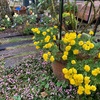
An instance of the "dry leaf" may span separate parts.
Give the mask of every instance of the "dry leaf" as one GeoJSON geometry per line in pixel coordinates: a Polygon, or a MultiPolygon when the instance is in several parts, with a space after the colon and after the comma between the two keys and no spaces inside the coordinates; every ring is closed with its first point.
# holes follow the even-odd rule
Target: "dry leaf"
{"type": "Polygon", "coordinates": [[[41,96],[44,98],[49,95],[45,92],[41,92],[41,96]]]}

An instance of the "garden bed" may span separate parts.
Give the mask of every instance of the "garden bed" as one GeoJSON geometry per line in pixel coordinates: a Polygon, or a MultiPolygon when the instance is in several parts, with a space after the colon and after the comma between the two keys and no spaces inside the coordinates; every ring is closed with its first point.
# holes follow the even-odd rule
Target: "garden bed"
{"type": "Polygon", "coordinates": [[[20,100],[55,100],[61,100],[59,99],[66,100],[64,99],[71,100],[80,100],[79,98],[86,100],[90,98],[90,99],[95,100],[100,100],[100,89],[99,87],[96,93],[91,95],[91,97],[88,96],[84,97],[83,97],[76,95],[76,88],[70,85],[68,85],[68,83],[64,81],[58,81],[52,72],[51,65],[52,64],[44,62],[42,58],[41,59],[42,53],[43,52],[38,52],[38,53],[32,56],[29,56],[24,59],[23,62],[18,65],[14,68],[9,68],[5,69],[2,64],[1,68],[0,66],[0,70],[2,70],[2,72],[0,72],[0,99],[8,100],[12,99],[17,100],[13,98],[16,98],[20,100]]]}

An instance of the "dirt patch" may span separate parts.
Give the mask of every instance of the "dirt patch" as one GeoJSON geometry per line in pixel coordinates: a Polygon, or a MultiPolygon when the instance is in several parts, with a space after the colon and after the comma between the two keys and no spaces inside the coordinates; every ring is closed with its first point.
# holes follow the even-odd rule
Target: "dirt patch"
{"type": "Polygon", "coordinates": [[[0,35],[2,33],[14,33],[15,32],[22,33],[22,32],[24,25],[19,25],[17,26],[13,27],[15,28],[10,28],[3,30],[5,31],[0,31],[0,35]]]}

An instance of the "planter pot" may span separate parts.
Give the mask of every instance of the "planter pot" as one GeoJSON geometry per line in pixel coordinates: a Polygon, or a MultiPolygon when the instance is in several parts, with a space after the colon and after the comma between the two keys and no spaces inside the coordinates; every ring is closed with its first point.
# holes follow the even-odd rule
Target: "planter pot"
{"type": "Polygon", "coordinates": [[[52,69],[55,76],[60,80],[67,80],[64,78],[64,74],[62,73],[62,69],[66,67],[65,66],[62,62],[58,61],[54,61],[51,65],[52,65],[52,69]]]}
{"type": "Polygon", "coordinates": [[[25,14],[26,14],[26,7],[24,6],[20,7],[14,7],[14,12],[18,14],[22,14],[20,15],[25,14]]]}

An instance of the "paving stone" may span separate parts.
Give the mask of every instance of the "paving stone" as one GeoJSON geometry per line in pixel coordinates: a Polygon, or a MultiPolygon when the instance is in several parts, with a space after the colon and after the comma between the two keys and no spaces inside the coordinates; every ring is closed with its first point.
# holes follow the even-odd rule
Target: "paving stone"
{"type": "Polygon", "coordinates": [[[6,50],[0,51],[0,56],[1,60],[2,58],[6,58],[10,57],[15,56],[22,53],[27,52],[35,51],[36,50],[34,46],[26,46],[26,47],[14,49],[12,50],[6,50]]]}
{"type": "Polygon", "coordinates": [[[19,45],[21,45],[29,43],[33,43],[33,40],[26,40],[17,42],[12,43],[2,44],[0,46],[0,50],[4,50],[8,47],[13,47],[19,45]]]}
{"type": "Polygon", "coordinates": [[[22,62],[22,60],[26,57],[24,56],[34,55],[34,51],[33,53],[27,55],[16,57],[9,58],[5,59],[5,65],[3,66],[8,67],[14,67],[20,63],[22,62]]]}

